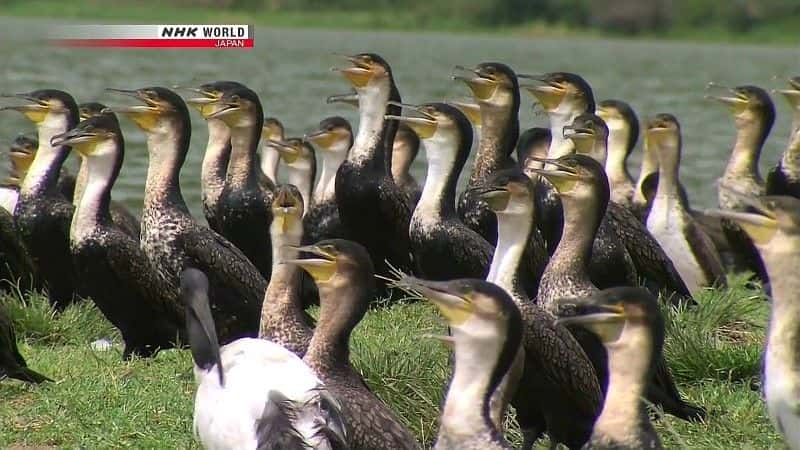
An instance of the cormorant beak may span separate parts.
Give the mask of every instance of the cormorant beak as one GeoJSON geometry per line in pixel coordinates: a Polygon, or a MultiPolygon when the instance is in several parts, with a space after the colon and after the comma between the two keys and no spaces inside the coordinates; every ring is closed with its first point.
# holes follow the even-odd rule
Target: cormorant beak
{"type": "Polygon", "coordinates": [[[332,147],[336,142],[338,137],[336,133],[330,130],[320,129],[304,135],[303,139],[310,142],[316,146],[322,149],[326,150],[332,147]]]}
{"type": "Polygon", "coordinates": [[[481,118],[480,109],[479,105],[474,103],[469,102],[455,101],[448,101],[447,103],[457,108],[462,111],[471,123],[475,126],[480,126],[482,122],[481,123],[481,118]]]}
{"type": "Polygon", "coordinates": [[[530,94],[534,96],[546,111],[553,111],[560,105],[567,91],[565,83],[549,81],[546,76],[538,75],[518,74],[517,78],[521,80],[532,80],[532,82],[520,82],[520,87],[526,89],[530,94]]]}
{"type": "Polygon", "coordinates": [[[273,223],[279,226],[282,232],[285,233],[288,231],[294,220],[298,220],[302,215],[302,199],[297,198],[290,189],[279,188],[272,203],[273,223]]]}
{"type": "Polygon", "coordinates": [[[299,252],[306,252],[319,258],[302,258],[287,260],[283,263],[296,265],[302,268],[312,276],[316,283],[323,283],[328,281],[335,275],[337,267],[337,262],[336,255],[316,245],[310,245],[306,246],[287,246],[299,252]]]}
{"type": "Polygon", "coordinates": [[[79,144],[85,144],[94,141],[99,136],[98,133],[81,129],[81,127],[77,127],[64,133],[59,134],[51,138],[51,145],[56,146],[68,145],[73,146],[82,154],[85,152],[80,149],[85,146],[79,144]]]}
{"type": "Polygon", "coordinates": [[[429,334],[425,334],[421,336],[424,338],[433,339],[438,341],[445,346],[452,350],[455,348],[455,340],[452,336],[444,335],[429,334]]]}
{"type": "Polygon", "coordinates": [[[277,140],[270,140],[270,142],[279,153],[281,157],[287,164],[291,164],[295,162],[300,155],[300,150],[293,143],[277,140]]]}
{"type": "Polygon", "coordinates": [[[0,111],[12,110],[20,112],[30,120],[36,124],[43,122],[50,111],[63,111],[63,108],[58,107],[44,100],[32,96],[32,95],[25,93],[19,94],[0,94],[0,97],[11,98],[16,98],[23,99],[30,102],[29,104],[4,106],[0,107],[0,111]]]}
{"type": "Polygon", "coordinates": [[[226,118],[231,116],[232,114],[241,110],[241,106],[238,102],[232,101],[224,101],[220,99],[203,107],[202,112],[206,119],[219,119],[223,120],[226,118]],[[207,108],[213,109],[210,112],[207,108]]]}
{"type": "Polygon", "coordinates": [[[327,104],[340,103],[348,104],[357,108],[359,107],[359,103],[358,94],[355,92],[351,92],[346,94],[332,95],[327,97],[326,102],[327,104]]]}
{"type": "Polygon", "coordinates": [[[135,98],[146,104],[142,105],[111,107],[106,108],[103,112],[110,112],[124,114],[138,125],[142,130],[146,132],[154,128],[163,109],[158,103],[150,99],[139,90],[128,90],[112,88],[106,88],[106,91],[135,98]]]}
{"type": "Polygon", "coordinates": [[[283,135],[283,130],[278,126],[273,123],[265,123],[262,127],[262,139],[269,141],[282,141],[283,135]]]}
{"type": "Polygon", "coordinates": [[[782,89],[772,90],[773,93],[779,93],[784,96],[790,105],[791,106],[796,109],[800,108],[800,77],[796,77],[788,79],[789,89],[782,89]]]}
{"type": "Polygon", "coordinates": [[[722,90],[729,95],[705,95],[704,98],[717,101],[725,105],[731,110],[733,114],[737,114],[745,110],[749,104],[749,98],[735,89],[726,87],[710,81],[705,89],[709,90],[713,89],[722,90]]]}
{"type": "Polygon", "coordinates": [[[477,195],[485,202],[486,202],[490,209],[495,212],[502,212],[507,208],[511,195],[506,186],[487,186],[489,187],[477,188],[477,195]]]}
{"type": "Polygon", "coordinates": [[[375,72],[371,64],[364,61],[356,55],[338,55],[348,60],[352,65],[351,67],[343,68],[333,68],[332,70],[340,72],[355,88],[360,88],[366,86],[372,79],[375,74],[375,72]]]}
{"type": "Polygon", "coordinates": [[[549,182],[555,186],[559,193],[563,194],[571,191],[577,182],[583,178],[578,171],[571,167],[561,163],[554,159],[540,158],[533,156],[529,156],[528,160],[538,161],[545,164],[545,168],[541,168],[529,167],[529,170],[540,175],[545,177],[549,182]],[[547,164],[555,167],[548,170],[547,164]]]}
{"type": "Polygon", "coordinates": [[[441,282],[425,280],[410,276],[406,276],[397,281],[397,285],[417,292],[436,306],[451,326],[457,327],[467,321],[473,313],[474,308],[470,300],[459,293],[455,292],[454,286],[452,282],[441,282]]]}
{"type": "Polygon", "coordinates": [[[573,140],[579,140],[594,139],[594,130],[588,128],[576,127],[568,125],[563,128],[563,137],[573,140]]]}
{"type": "Polygon", "coordinates": [[[742,193],[723,185],[719,185],[720,189],[724,190],[741,201],[746,205],[753,209],[749,212],[745,212],[728,210],[712,209],[707,210],[706,213],[711,216],[728,219],[737,223],[742,227],[755,243],[764,245],[768,243],[772,238],[778,227],[778,218],[775,212],[759,198],[750,196],[742,193]]]}
{"type": "Polygon", "coordinates": [[[200,112],[203,117],[207,119],[222,108],[219,104],[222,94],[218,92],[205,92],[196,88],[192,88],[194,92],[200,93],[203,97],[194,97],[185,99],[186,104],[187,104],[200,112]]]}
{"type": "Polygon", "coordinates": [[[428,112],[422,107],[414,105],[405,104],[389,100],[389,104],[412,110],[420,114],[423,117],[416,117],[389,115],[384,116],[386,120],[397,120],[405,123],[422,139],[426,139],[431,137],[435,134],[438,127],[438,123],[436,117],[428,112]]]}
{"type": "Polygon", "coordinates": [[[565,326],[572,326],[576,325],[587,329],[595,334],[604,342],[612,342],[619,339],[627,318],[624,306],[620,305],[596,304],[591,297],[567,302],[559,303],[557,324],[565,326]]]}
{"type": "Polygon", "coordinates": [[[464,74],[453,74],[452,79],[464,82],[472,92],[475,98],[480,101],[488,100],[492,97],[500,83],[495,79],[483,73],[477,68],[469,69],[462,66],[455,66],[453,70],[461,72],[464,74]]]}

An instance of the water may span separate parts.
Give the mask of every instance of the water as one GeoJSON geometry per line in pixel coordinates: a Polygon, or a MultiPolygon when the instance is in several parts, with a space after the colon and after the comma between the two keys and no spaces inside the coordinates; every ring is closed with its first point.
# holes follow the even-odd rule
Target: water
{"type": "MultiPolygon", "coordinates": [[[[329,69],[344,62],[331,53],[377,52],[391,63],[403,100],[411,103],[467,97],[467,87],[449,79],[453,65],[472,65],[485,61],[501,61],[523,74],[553,71],[573,71],[581,74],[592,84],[597,99],[620,98],[630,102],[641,118],[667,111],[678,116],[684,132],[684,150],[681,176],[695,206],[715,206],[716,200],[715,182],[722,172],[735,135],[732,120],[723,107],[703,99],[705,85],[709,80],[729,85],[754,84],[767,88],[783,86],[772,77],[797,75],[797,50],[788,48],[708,44],[569,39],[531,39],[459,34],[330,31],[257,28],[255,50],[119,50],[53,48],[12,37],[46,28],[49,22],[0,18],[0,62],[0,92],[22,92],[45,87],[62,89],[72,93],[79,102],[94,100],[116,105],[129,103],[127,99],[103,92],[105,87],[134,88],[151,85],[194,84],[221,79],[240,80],[260,94],[265,112],[282,120],[291,136],[309,131],[324,117],[340,114],[355,122],[357,111],[345,105],[325,105],[327,95],[346,92],[349,87],[342,77],[329,69]]],[[[143,133],[125,120],[126,157],[122,173],[114,189],[114,198],[138,210],[141,206],[147,162],[143,133]]],[[[191,149],[181,179],[185,199],[196,216],[201,218],[199,172],[207,135],[205,123],[194,111],[191,149]]],[[[762,174],[776,163],[788,137],[790,111],[782,98],[774,98],[779,116],[761,159],[762,174]]],[[[17,113],[0,113],[0,143],[7,144],[17,133],[33,131],[32,125],[17,113]]],[[[533,114],[531,97],[523,93],[521,127],[546,126],[545,116],[533,114]]],[[[425,178],[424,152],[411,170],[420,181],[425,178]]],[[[632,174],[638,173],[639,151],[629,161],[632,174]]]]}

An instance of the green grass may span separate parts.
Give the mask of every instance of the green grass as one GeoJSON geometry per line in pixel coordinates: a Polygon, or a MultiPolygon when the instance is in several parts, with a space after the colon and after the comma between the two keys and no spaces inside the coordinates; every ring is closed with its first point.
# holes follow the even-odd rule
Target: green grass
{"type": "MultiPolygon", "coordinates": [[[[191,429],[194,388],[191,356],[187,350],[162,352],[152,360],[121,361],[120,337],[90,303],[75,305],[60,314],[53,314],[42,295],[30,294],[25,296],[7,295],[1,299],[16,324],[21,350],[31,367],[57,380],[37,387],[9,380],[0,383],[0,448],[20,445],[97,448],[196,448],[191,429]],[[115,344],[110,351],[92,351],[90,342],[108,336],[115,344]]],[[[666,308],[668,337],[665,352],[681,389],[689,401],[706,406],[709,418],[703,423],[687,423],[666,415],[656,425],[667,448],[779,448],[783,447],[767,417],[758,387],[760,362],[768,305],[759,287],[748,284],[744,278],[737,277],[729,290],[705,292],[698,297],[698,307],[682,309],[666,308]]],[[[354,361],[376,393],[396,410],[424,443],[434,438],[445,378],[449,372],[446,349],[436,342],[421,336],[427,333],[440,333],[444,330],[434,308],[424,303],[402,303],[392,307],[370,311],[356,331],[351,349],[354,361]]],[[[518,435],[511,419],[509,434],[516,442],[518,435]]]]}
{"type": "Polygon", "coordinates": [[[60,21],[72,19],[98,22],[143,23],[242,23],[282,27],[376,30],[436,31],[505,34],[534,37],[571,37],[588,38],[607,37],[629,39],[661,39],[690,41],[732,42],[758,44],[796,44],[800,17],[791,16],[756,25],[747,32],[735,32],[720,26],[677,27],[666,31],[647,32],[637,35],[624,35],[591,28],[548,22],[536,19],[514,26],[483,26],[472,23],[462,15],[407,10],[403,8],[385,9],[378,8],[340,11],[336,9],[284,10],[249,10],[196,5],[189,6],[155,0],[76,0],[72,1],[52,0],[0,0],[0,16],[48,18],[60,21]]]}

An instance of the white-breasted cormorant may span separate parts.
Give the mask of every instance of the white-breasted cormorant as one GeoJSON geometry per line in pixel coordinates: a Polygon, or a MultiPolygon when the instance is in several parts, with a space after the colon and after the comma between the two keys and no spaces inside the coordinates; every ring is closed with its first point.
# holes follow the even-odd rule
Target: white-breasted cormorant
{"type": "Polygon", "coordinates": [[[283,124],[277,118],[271,117],[265,117],[263,122],[261,139],[262,143],[261,149],[259,155],[261,172],[275,184],[279,183],[277,179],[279,170],[280,156],[274,144],[277,141],[282,141],[286,138],[283,124]]]}
{"type": "Polygon", "coordinates": [[[611,201],[626,207],[631,208],[634,191],[634,181],[628,170],[627,159],[633,151],[637,142],[639,134],[639,123],[635,113],[628,103],[618,100],[604,100],[598,104],[596,113],[606,124],[609,130],[607,157],[605,168],[609,181],[611,192],[611,201]]]}
{"type": "Polygon", "coordinates": [[[569,316],[559,319],[560,324],[581,327],[595,334],[601,341],[606,350],[609,370],[608,387],[601,412],[594,425],[590,440],[583,449],[663,449],[659,438],[649,419],[649,414],[643,398],[647,390],[647,383],[654,372],[664,344],[665,326],[656,298],[645,289],[632,287],[619,287],[605,290],[592,296],[565,301],[561,307],[569,316]]]}
{"type": "Polygon", "coordinates": [[[393,178],[400,189],[404,191],[411,205],[416,205],[421,195],[421,187],[417,181],[410,172],[410,168],[417,156],[419,151],[420,143],[419,137],[407,125],[400,123],[393,143],[392,152],[392,161],[391,170],[393,178]]]}
{"type": "Polygon", "coordinates": [[[195,398],[193,428],[196,435],[204,447],[211,449],[294,449],[309,448],[329,450],[349,448],[347,432],[342,421],[340,404],[330,395],[317,375],[299,357],[280,345],[265,339],[241,338],[220,347],[209,303],[209,283],[204,274],[197,269],[188,269],[181,273],[181,295],[184,303],[188,337],[194,363],[195,380],[198,386],[195,398]]]}
{"type": "Polygon", "coordinates": [[[332,239],[296,249],[307,255],[300,259],[286,261],[300,266],[313,277],[320,293],[320,308],[317,325],[303,361],[311,367],[323,382],[328,390],[342,405],[342,416],[349,435],[348,441],[352,449],[420,449],[414,436],[401,422],[397,415],[370,390],[363,378],[350,363],[350,335],[364,316],[375,294],[375,273],[367,250],[356,242],[338,239],[332,239]]]}
{"type": "Polygon", "coordinates": [[[699,226],[687,210],[679,191],[679,174],[681,151],[681,136],[680,125],[674,116],[667,114],[660,114],[647,124],[645,139],[652,151],[656,153],[659,160],[659,174],[657,191],[647,218],[647,228],[656,239],[672,261],[689,290],[693,294],[706,287],[717,284],[725,286],[725,275],[720,258],[711,240],[699,226]]]}
{"type": "Polygon", "coordinates": [[[51,302],[60,309],[72,301],[76,293],[75,272],[69,248],[69,230],[74,208],[69,200],[58,190],[58,180],[62,165],[71,151],[69,146],[52,146],[51,138],[72,128],[79,122],[78,106],[72,96],[65,92],[51,89],[44,89],[13,96],[29,102],[22,105],[2,107],[2,110],[18,110],[36,125],[38,133],[38,147],[33,161],[21,185],[14,216],[21,240],[27,249],[47,289],[51,302]]]}
{"type": "Polygon", "coordinates": [[[123,114],[135,122],[146,135],[149,161],[142,218],[141,246],[154,268],[169,288],[165,294],[174,302],[180,302],[179,276],[185,268],[196,268],[204,272],[210,281],[210,299],[218,334],[223,343],[247,336],[255,336],[258,330],[259,314],[267,284],[259,272],[241,251],[223,237],[196,222],[189,212],[182,195],[179,180],[180,171],[188,151],[191,132],[188,108],[177,94],[163,87],[147,87],[134,90],[112,90],[139,100],[144,104],[135,106],[110,108],[113,112],[123,114]]]}
{"type": "Polygon", "coordinates": [[[312,145],[301,138],[290,138],[283,141],[274,141],[274,144],[279,154],[284,167],[286,182],[295,186],[301,194],[304,205],[304,211],[310,210],[314,204],[312,194],[313,185],[316,177],[316,158],[314,149],[312,145]]]}
{"type": "Polygon", "coordinates": [[[791,128],[787,145],[778,164],[768,173],[766,181],[766,195],[789,195],[800,199],[800,76],[788,79],[789,88],[775,91],[784,97],[792,110],[791,128]]]}
{"type": "Polygon", "coordinates": [[[51,139],[54,146],[69,145],[81,155],[85,176],[73,216],[70,231],[70,246],[77,277],[77,285],[81,293],[91,298],[107,319],[120,330],[125,346],[122,358],[127,359],[134,355],[144,357],[152,356],[160,350],[175,347],[184,335],[183,310],[164,294],[166,286],[156,273],[139,245],[139,239],[132,237],[112,221],[110,209],[111,190],[122,166],[124,154],[124,142],[117,118],[110,112],[81,121],[78,126],[51,139]]]}

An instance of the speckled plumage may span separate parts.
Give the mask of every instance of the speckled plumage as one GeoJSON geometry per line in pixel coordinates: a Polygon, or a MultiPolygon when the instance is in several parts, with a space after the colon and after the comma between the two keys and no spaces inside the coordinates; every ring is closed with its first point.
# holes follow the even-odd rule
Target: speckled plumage
{"type": "MultiPolygon", "coordinates": [[[[39,288],[41,281],[37,275],[35,265],[28,252],[21,240],[12,215],[4,209],[0,209],[0,280],[20,280],[20,287],[27,289],[28,287],[39,288]]],[[[7,283],[1,283],[0,289],[5,289],[11,286],[7,283]]]]}

